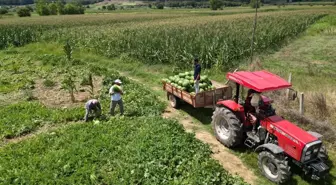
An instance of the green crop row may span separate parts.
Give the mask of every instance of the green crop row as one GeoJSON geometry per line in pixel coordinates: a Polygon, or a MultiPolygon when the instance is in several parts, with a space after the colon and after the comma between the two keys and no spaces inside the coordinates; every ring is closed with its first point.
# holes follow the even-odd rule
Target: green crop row
{"type": "MultiPolygon", "coordinates": [[[[229,69],[237,65],[239,60],[250,56],[251,36],[254,17],[250,14],[236,16],[212,16],[192,17],[159,21],[133,23],[128,25],[117,27],[115,25],[94,27],[92,26],[73,28],[67,28],[53,31],[43,35],[44,40],[64,41],[69,39],[78,46],[96,53],[110,57],[118,57],[122,53],[150,64],[156,63],[172,64],[184,68],[190,67],[192,58],[197,55],[205,67],[209,68],[214,67],[223,69],[229,69]]],[[[262,52],[279,47],[287,38],[295,36],[302,32],[310,25],[326,14],[318,12],[292,12],[287,14],[271,13],[262,13],[258,18],[258,26],[253,49],[257,52],[262,52]]]]}
{"type": "Polygon", "coordinates": [[[69,126],[60,130],[56,130],[16,144],[10,144],[0,149],[0,184],[214,184],[241,185],[245,184],[241,179],[230,175],[216,162],[210,158],[211,152],[208,146],[196,140],[192,134],[185,133],[183,127],[176,122],[158,117],[144,118],[123,118],[125,119],[115,118],[107,122],[82,124],[69,126]]]}

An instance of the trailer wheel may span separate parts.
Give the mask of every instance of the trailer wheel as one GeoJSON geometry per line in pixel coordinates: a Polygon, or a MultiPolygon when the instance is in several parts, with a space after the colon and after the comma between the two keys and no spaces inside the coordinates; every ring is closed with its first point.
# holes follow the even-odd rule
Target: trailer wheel
{"type": "Polygon", "coordinates": [[[272,153],[268,151],[264,151],[260,153],[259,152],[258,161],[258,165],[264,176],[274,183],[276,183],[280,184],[285,182],[289,179],[291,175],[290,168],[288,162],[283,156],[279,155],[275,155],[272,153]]]}
{"type": "Polygon", "coordinates": [[[325,146],[323,145],[322,145],[318,154],[318,159],[319,157],[322,161],[327,162],[328,160],[328,154],[325,146]]]}
{"type": "Polygon", "coordinates": [[[179,98],[172,94],[168,94],[168,98],[171,106],[174,108],[178,108],[178,107],[180,103],[180,102],[179,98]]]}
{"type": "Polygon", "coordinates": [[[243,128],[241,123],[234,113],[228,109],[223,107],[216,107],[212,117],[212,123],[216,138],[223,144],[228,147],[233,147],[238,145],[242,143],[243,137],[243,128]]]}

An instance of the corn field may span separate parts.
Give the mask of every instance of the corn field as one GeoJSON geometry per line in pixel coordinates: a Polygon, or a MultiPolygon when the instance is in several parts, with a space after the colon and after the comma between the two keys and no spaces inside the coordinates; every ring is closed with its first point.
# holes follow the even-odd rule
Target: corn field
{"type": "MultiPolygon", "coordinates": [[[[254,14],[224,15],[210,16],[189,14],[184,16],[167,14],[139,15],[134,14],[117,17],[98,16],[81,19],[77,17],[64,17],[64,20],[60,20],[50,23],[38,24],[39,20],[34,20],[30,25],[26,22],[24,26],[13,25],[13,23],[0,28],[2,43],[0,48],[4,48],[10,45],[20,46],[37,40],[63,42],[69,40],[77,47],[102,55],[113,58],[118,57],[123,54],[149,64],[172,64],[177,67],[182,68],[190,67],[192,58],[198,56],[206,68],[214,68],[227,70],[236,66],[239,61],[250,56],[251,39],[254,14]]],[[[276,13],[260,13],[258,17],[258,25],[254,45],[254,50],[259,53],[267,50],[274,49],[283,44],[286,39],[297,35],[302,32],[310,25],[325,15],[325,12],[315,11],[294,11],[296,12],[276,13]]]]}

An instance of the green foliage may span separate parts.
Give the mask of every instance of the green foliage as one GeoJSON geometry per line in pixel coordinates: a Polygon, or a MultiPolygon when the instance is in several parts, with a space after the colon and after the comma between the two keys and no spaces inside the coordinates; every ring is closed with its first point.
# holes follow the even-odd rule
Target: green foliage
{"type": "Polygon", "coordinates": [[[8,9],[6,8],[0,8],[0,15],[3,15],[8,13],[8,9]]]}
{"type": "Polygon", "coordinates": [[[106,10],[106,6],[104,4],[102,7],[103,10],[106,10]]]}
{"type": "Polygon", "coordinates": [[[176,122],[158,117],[144,118],[113,118],[107,122],[99,122],[92,124],[82,124],[69,126],[65,128],[40,135],[27,141],[9,145],[0,149],[0,172],[2,176],[0,183],[5,184],[21,183],[52,184],[137,184],[213,184],[246,185],[241,179],[231,176],[216,162],[210,157],[211,152],[208,146],[195,139],[193,135],[184,131],[183,127],[176,122]]]}
{"type": "Polygon", "coordinates": [[[28,8],[24,7],[25,8],[20,8],[16,11],[19,17],[27,17],[31,16],[30,10],[28,8]]]}
{"type": "Polygon", "coordinates": [[[70,70],[72,69],[68,69],[67,72],[63,78],[62,83],[61,81],[62,87],[62,89],[67,90],[69,92],[71,99],[72,102],[75,102],[74,92],[77,91],[76,87],[76,83],[75,76],[73,71],[70,70]]]}
{"type": "Polygon", "coordinates": [[[69,3],[67,4],[66,4],[64,8],[64,12],[62,13],[67,14],[84,14],[85,9],[84,8],[83,6],[79,4],[69,3]]]}
{"type": "Polygon", "coordinates": [[[50,10],[48,6],[48,4],[46,0],[37,0],[36,3],[36,10],[39,15],[50,15],[50,10]]]}
{"type": "Polygon", "coordinates": [[[47,6],[50,6],[48,7],[50,11],[50,15],[57,15],[58,13],[58,8],[56,3],[51,3],[47,6]]]}
{"type": "Polygon", "coordinates": [[[156,5],[157,9],[164,9],[164,4],[162,3],[157,3],[156,5]]]}
{"type": "Polygon", "coordinates": [[[116,10],[116,8],[114,4],[109,5],[107,6],[107,10],[111,11],[112,10],[116,10]]]}
{"type": "Polygon", "coordinates": [[[260,8],[261,5],[261,1],[259,0],[250,0],[250,6],[253,8],[260,8]]]}
{"type": "Polygon", "coordinates": [[[72,59],[72,53],[73,51],[72,46],[71,46],[69,41],[68,40],[64,46],[63,45],[63,50],[66,56],[68,61],[71,61],[72,59]]]}
{"type": "Polygon", "coordinates": [[[51,87],[55,86],[56,83],[53,81],[49,79],[45,79],[43,82],[43,85],[46,87],[51,87]]]}
{"type": "Polygon", "coordinates": [[[28,133],[43,125],[48,124],[55,124],[67,121],[73,121],[81,119],[83,117],[83,113],[78,108],[72,109],[54,109],[48,108],[36,102],[21,102],[1,107],[0,108],[0,138],[10,138],[24,134],[28,133]]]}
{"type": "Polygon", "coordinates": [[[210,0],[210,7],[212,10],[216,10],[222,7],[223,6],[223,2],[220,0],[210,0]]]}

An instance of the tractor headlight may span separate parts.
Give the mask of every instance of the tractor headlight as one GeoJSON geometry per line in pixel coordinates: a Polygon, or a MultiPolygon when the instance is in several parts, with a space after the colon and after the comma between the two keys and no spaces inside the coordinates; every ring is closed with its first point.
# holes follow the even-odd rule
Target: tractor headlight
{"type": "Polygon", "coordinates": [[[310,160],[311,156],[309,155],[310,156],[305,156],[305,161],[306,161],[310,160]]]}

